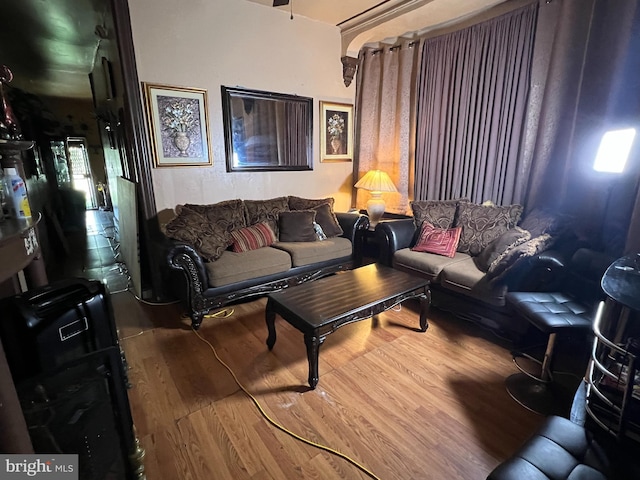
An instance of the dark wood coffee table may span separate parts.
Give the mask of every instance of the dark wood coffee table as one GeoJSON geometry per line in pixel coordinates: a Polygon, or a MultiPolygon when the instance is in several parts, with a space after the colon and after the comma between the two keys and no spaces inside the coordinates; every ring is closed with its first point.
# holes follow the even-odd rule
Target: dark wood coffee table
{"type": "Polygon", "coordinates": [[[420,331],[425,332],[428,327],[427,317],[431,298],[428,280],[410,274],[377,264],[371,264],[366,266],[269,294],[265,313],[268,330],[267,345],[270,351],[276,343],[275,318],[277,314],[303,333],[306,346],[309,365],[309,385],[314,389],[318,382],[318,366],[319,348],[329,334],[344,325],[371,317],[384,311],[410,298],[418,298],[420,302],[420,331]]]}

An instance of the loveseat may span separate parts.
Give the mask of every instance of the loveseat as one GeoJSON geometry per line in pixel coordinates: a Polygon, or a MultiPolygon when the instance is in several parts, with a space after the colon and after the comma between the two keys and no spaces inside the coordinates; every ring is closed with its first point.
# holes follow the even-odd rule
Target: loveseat
{"type": "Polygon", "coordinates": [[[536,291],[557,289],[565,273],[567,263],[573,252],[581,245],[572,235],[567,216],[536,209],[523,219],[521,205],[502,206],[477,204],[462,199],[445,201],[415,201],[411,203],[413,218],[385,221],[376,225],[375,236],[380,249],[380,263],[427,278],[431,281],[432,305],[478,323],[511,340],[519,340],[529,327],[528,321],[512,316],[506,303],[506,295],[509,290],[536,291]]]}
{"type": "Polygon", "coordinates": [[[176,216],[163,227],[165,237],[161,248],[166,262],[164,273],[167,289],[176,295],[186,306],[194,329],[199,329],[205,315],[212,309],[222,307],[228,304],[262,295],[351,268],[355,265],[355,241],[357,230],[369,228],[367,216],[355,213],[333,212],[334,198],[309,199],[293,196],[283,196],[265,200],[230,200],[208,205],[185,204],[176,208],[176,216]]]}

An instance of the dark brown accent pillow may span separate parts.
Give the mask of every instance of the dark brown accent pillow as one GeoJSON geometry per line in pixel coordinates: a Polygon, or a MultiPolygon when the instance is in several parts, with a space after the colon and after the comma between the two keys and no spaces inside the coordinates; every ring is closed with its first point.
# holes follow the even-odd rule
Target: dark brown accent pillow
{"type": "Polygon", "coordinates": [[[279,241],[284,242],[312,242],[317,240],[317,236],[313,225],[316,215],[316,210],[299,210],[297,211],[289,211],[281,212],[279,218],[279,241]]]}
{"type": "Polygon", "coordinates": [[[489,243],[474,260],[477,267],[482,271],[487,272],[492,264],[498,262],[513,248],[529,240],[531,237],[531,233],[517,226],[507,231],[489,243]]]}
{"type": "Polygon", "coordinates": [[[289,210],[310,210],[316,207],[325,203],[328,203],[333,211],[334,202],[335,201],[333,197],[329,197],[322,199],[310,199],[294,196],[289,196],[288,199],[289,210]]]}
{"type": "Polygon", "coordinates": [[[231,243],[231,236],[224,225],[213,223],[208,220],[205,216],[185,206],[184,206],[177,209],[179,214],[169,222],[167,224],[165,228],[166,235],[170,238],[184,242],[190,245],[205,259],[211,261],[217,260],[231,243]]]}
{"type": "Polygon", "coordinates": [[[324,203],[310,209],[316,211],[316,216],[315,220],[321,227],[327,237],[333,237],[341,235],[344,233],[329,203],[324,203]]]}
{"type": "Polygon", "coordinates": [[[278,197],[273,199],[261,200],[245,200],[244,203],[247,226],[253,225],[262,222],[267,222],[276,234],[278,234],[278,217],[281,211],[289,211],[288,197],[278,197]]]}
{"type": "Polygon", "coordinates": [[[495,206],[478,205],[471,203],[461,202],[458,206],[457,217],[454,226],[463,228],[462,234],[458,248],[458,252],[469,254],[473,256],[478,255],[493,240],[518,224],[523,207],[519,205],[495,206]]]}
{"type": "Polygon", "coordinates": [[[459,203],[469,201],[465,199],[458,199],[456,200],[432,201],[412,201],[410,204],[414,218],[414,224],[418,230],[421,226],[425,221],[438,228],[442,228],[447,229],[452,227],[455,221],[457,208],[459,203]]]}

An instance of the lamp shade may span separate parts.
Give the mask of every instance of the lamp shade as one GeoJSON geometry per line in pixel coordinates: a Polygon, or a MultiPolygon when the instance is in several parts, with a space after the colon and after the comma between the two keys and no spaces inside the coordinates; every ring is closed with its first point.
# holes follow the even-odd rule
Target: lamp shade
{"type": "Polygon", "coordinates": [[[387,173],[379,170],[369,170],[355,185],[355,187],[374,192],[397,192],[397,189],[387,173]]]}
{"type": "Polygon", "coordinates": [[[355,185],[356,188],[367,190],[371,192],[371,197],[367,203],[367,211],[370,222],[369,228],[373,230],[381,218],[385,210],[385,203],[381,196],[382,192],[397,192],[397,190],[387,173],[379,170],[369,170],[355,185]]]}

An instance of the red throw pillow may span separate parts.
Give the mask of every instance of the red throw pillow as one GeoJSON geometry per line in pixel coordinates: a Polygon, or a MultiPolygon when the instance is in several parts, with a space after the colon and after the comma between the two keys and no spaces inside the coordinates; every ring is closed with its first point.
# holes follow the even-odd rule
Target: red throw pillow
{"type": "Polygon", "coordinates": [[[248,251],[272,245],[276,240],[275,234],[267,222],[262,222],[257,224],[230,232],[233,239],[232,251],[239,253],[248,251]]]}
{"type": "Polygon", "coordinates": [[[454,257],[461,236],[462,228],[458,227],[445,229],[434,227],[430,222],[423,222],[421,229],[420,234],[415,246],[410,250],[420,252],[427,252],[450,257],[454,257]]]}

